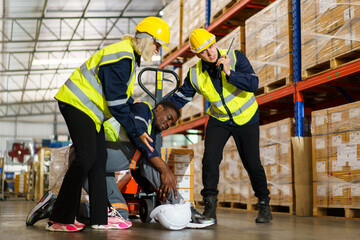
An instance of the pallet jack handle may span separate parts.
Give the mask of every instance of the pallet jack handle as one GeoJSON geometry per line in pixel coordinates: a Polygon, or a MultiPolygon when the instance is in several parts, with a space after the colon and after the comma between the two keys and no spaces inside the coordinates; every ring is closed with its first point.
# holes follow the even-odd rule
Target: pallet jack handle
{"type": "Polygon", "coordinates": [[[162,100],[168,97],[174,93],[179,87],[180,81],[178,76],[174,71],[165,69],[147,67],[145,68],[144,68],[139,72],[138,79],[139,86],[155,101],[155,106],[162,100]],[[150,92],[143,84],[141,79],[142,75],[142,74],[147,71],[151,71],[156,72],[156,80],[155,95],[150,92]],[[166,95],[167,96],[162,97],[163,82],[165,81],[173,83],[172,82],[174,81],[167,79],[163,78],[163,73],[167,73],[171,74],[175,77],[176,81],[176,87],[166,95]]]}

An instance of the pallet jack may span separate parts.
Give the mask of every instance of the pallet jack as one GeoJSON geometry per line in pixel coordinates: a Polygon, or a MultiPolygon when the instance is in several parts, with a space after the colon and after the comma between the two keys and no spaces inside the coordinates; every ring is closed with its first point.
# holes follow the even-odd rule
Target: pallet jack
{"type": "MultiPolygon", "coordinates": [[[[150,214],[155,207],[159,204],[156,198],[156,193],[152,191],[150,186],[146,179],[141,176],[138,170],[131,170],[131,174],[129,173],[124,176],[118,183],[118,187],[125,199],[128,207],[129,213],[138,213],[142,222],[151,222],[150,214]]],[[[173,71],[165,69],[154,68],[150,67],[146,67],[139,72],[138,79],[139,86],[155,101],[155,106],[162,100],[173,94],[179,87],[180,81],[178,75],[173,71]],[[142,76],[144,72],[155,72],[155,94],[151,93],[148,88],[146,88],[142,81],[142,76]],[[163,82],[169,82],[173,83],[173,81],[165,78],[165,74],[169,74],[174,76],[176,83],[176,87],[172,89],[169,93],[162,97],[163,91],[163,82]]],[[[161,154],[161,133],[156,134],[156,142],[155,149],[161,154]]]]}

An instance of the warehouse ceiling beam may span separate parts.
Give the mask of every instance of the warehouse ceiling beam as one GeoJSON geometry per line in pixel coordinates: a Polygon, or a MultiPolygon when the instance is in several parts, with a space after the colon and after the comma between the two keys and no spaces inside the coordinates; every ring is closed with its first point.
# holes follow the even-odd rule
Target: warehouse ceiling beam
{"type": "MultiPolygon", "coordinates": [[[[71,41],[76,42],[82,41],[80,42],[87,41],[101,41],[105,39],[102,37],[100,38],[93,38],[71,39],[72,38],[66,39],[47,39],[39,40],[36,42],[40,43],[44,43],[61,42],[67,42],[71,41]]],[[[35,41],[31,40],[4,40],[0,42],[1,43],[7,44],[12,43],[32,43],[35,41]]],[[[107,38],[104,40],[113,41],[118,41],[122,39],[120,38],[107,38]]]]}
{"type": "Polygon", "coordinates": [[[112,25],[105,35],[104,38],[98,46],[98,49],[101,49],[103,46],[105,40],[110,33],[116,25],[118,21],[122,18],[126,10],[132,1],[133,0],[129,0],[124,8],[121,12],[117,19],[116,20],[112,25]]]}
{"type": "MultiPolygon", "coordinates": [[[[19,21],[26,20],[32,20],[36,21],[45,20],[78,20],[82,18],[80,17],[42,17],[44,18],[38,17],[2,17],[0,20],[14,21],[21,20],[19,21]]],[[[118,14],[117,16],[113,15],[115,16],[88,16],[84,18],[87,19],[94,19],[98,20],[101,19],[115,19],[119,18],[118,14]]],[[[140,18],[138,19],[143,18],[149,16],[147,15],[128,15],[126,16],[122,15],[121,18],[125,19],[140,18]]]]}
{"type": "MultiPolygon", "coordinates": [[[[88,1],[82,13],[81,19],[80,17],[78,21],[78,22],[74,30],[67,46],[65,51],[64,51],[63,55],[61,59],[64,59],[65,56],[69,50],[70,46],[71,43],[73,39],[76,34],[81,22],[84,18],[87,11],[89,7],[91,0],[88,0],[88,1]]],[[[61,63],[60,63],[55,71],[55,72],[52,79],[51,80],[49,85],[50,87],[53,81],[54,81],[55,77],[60,69],[61,63]]],[[[43,100],[45,100],[45,98],[47,91],[46,91],[44,95],[43,100]]]]}
{"type": "Polygon", "coordinates": [[[58,105],[56,100],[51,100],[53,101],[38,101],[34,102],[14,103],[9,103],[1,104],[0,107],[0,119],[15,117],[23,116],[50,115],[58,113],[58,105]]]}
{"type": "MultiPolygon", "coordinates": [[[[29,62],[28,69],[29,67],[28,73],[27,73],[24,85],[23,92],[21,97],[21,101],[22,103],[25,93],[25,91],[31,69],[35,55],[35,53],[32,53],[30,58],[31,58],[29,62]]],[[[36,31],[36,35],[34,39],[35,41],[33,50],[36,51],[38,43],[37,41],[38,41],[40,34],[43,23],[43,21],[42,19],[39,23],[39,24],[36,31]]],[[[42,18],[44,17],[46,12],[48,1],[49,0],[45,0],[44,6],[42,12],[42,18]]]]}

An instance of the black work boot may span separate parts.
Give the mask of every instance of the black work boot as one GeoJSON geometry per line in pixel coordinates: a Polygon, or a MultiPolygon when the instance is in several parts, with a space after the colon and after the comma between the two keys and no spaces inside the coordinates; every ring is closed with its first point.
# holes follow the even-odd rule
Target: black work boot
{"type": "Polygon", "coordinates": [[[205,208],[203,214],[204,217],[215,219],[215,224],[217,223],[216,216],[217,198],[216,196],[208,196],[203,198],[205,204],[205,208]]]}
{"type": "Polygon", "coordinates": [[[204,228],[212,225],[215,223],[215,219],[209,218],[206,217],[201,214],[192,206],[191,207],[191,220],[189,224],[186,226],[189,228],[204,228]]]}
{"type": "Polygon", "coordinates": [[[255,220],[256,223],[269,223],[272,219],[273,218],[271,212],[269,204],[270,198],[266,198],[268,199],[263,199],[258,201],[257,206],[259,211],[257,216],[255,220]]]}

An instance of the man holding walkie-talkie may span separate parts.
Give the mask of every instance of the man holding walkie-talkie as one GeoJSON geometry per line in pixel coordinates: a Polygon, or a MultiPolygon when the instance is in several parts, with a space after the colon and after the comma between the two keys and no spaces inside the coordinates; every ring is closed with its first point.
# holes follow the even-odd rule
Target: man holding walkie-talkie
{"type": "Polygon", "coordinates": [[[254,94],[258,88],[258,78],[245,55],[239,50],[230,51],[231,46],[227,49],[217,49],[215,36],[204,29],[195,29],[189,37],[191,50],[200,58],[196,65],[190,68],[182,86],[172,96],[166,99],[175,103],[179,109],[192,100],[196,92],[204,96],[211,103],[207,113],[210,117],[206,128],[205,141],[205,149],[203,158],[202,175],[204,188],[201,192],[205,203],[205,209],[202,217],[216,219],[216,208],[218,192],[217,188],[219,180],[219,166],[223,157],[223,149],[231,135],[234,139],[243,164],[249,175],[252,187],[258,200],[259,213],[256,219],[256,223],[267,223],[273,220],[269,205],[270,198],[264,169],[261,164],[259,150],[259,119],[258,106],[254,94]]]}

